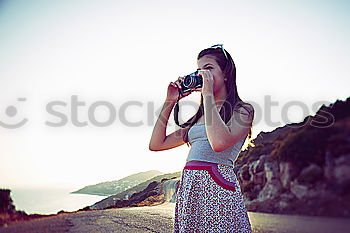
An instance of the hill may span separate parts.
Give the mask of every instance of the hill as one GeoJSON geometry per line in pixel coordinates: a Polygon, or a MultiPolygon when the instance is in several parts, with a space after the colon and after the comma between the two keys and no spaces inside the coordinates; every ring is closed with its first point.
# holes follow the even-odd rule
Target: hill
{"type": "Polygon", "coordinates": [[[119,180],[104,182],[92,185],[86,186],[83,188],[76,191],[70,193],[88,194],[93,195],[108,196],[120,193],[135,186],[148,180],[156,176],[163,174],[165,174],[161,172],[156,170],[149,170],[151,171],[142,172],[125,177],[119,180]]]}
{"type": "Polygon", "coordinates": [[[165,202],[164,196],[165,192],[164,191],[164,182],[168,180],[177,180],[181,177],[181,172],[176,172],[174,173],[169,173],[157,176],[148,180],[125,191],[115,195],[109,196],[109,197],[98,202],[88,208],[89,209],[102,209],[114,207],[119,205],[121,207],[130,206],[134,206],[138,203],[140,203],[149,197],[154,196],[158,196],[154,198],[161,203],[165,202]]]}

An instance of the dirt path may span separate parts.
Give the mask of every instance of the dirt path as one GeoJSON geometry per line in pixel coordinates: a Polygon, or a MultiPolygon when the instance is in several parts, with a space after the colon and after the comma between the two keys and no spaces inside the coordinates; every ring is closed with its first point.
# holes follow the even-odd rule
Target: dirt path
{"type": "Polygon", "coordinates": [[[150,207],[141,207],[121,208],[93,211],[84,211],[76,213],[66,214],[57,216],[47,217],[26,221],[12,223],[5,227],[0,228],[0,233],[61,233],[65,232],[72,233],[79,233],[84,232],[88,233],[117,232],[161,232],[163,233],[172,232],[174,204],[171,203],[150,207]]]}
{"type": "Polygon", "coordinates": [[[68,219],[75,225],[67,232],[71,233],[89,232],[146,232],[144,233],[153,232],[161,232],[163,233],[172,232],[174,204],[164,204],[159,206],[147,207],[136,207],[117,209],[111,209],[99,211],[81,213],[79,214],[75,214],[73,218],[68,219]]]}
{"type": "MultiPolygon", "coordinates": [[[[141,207],[121,208],[73,213],[21,222],[11,224],[7,227],[0,228],[0,233],[44,233],[48,232],[53,233],[93,233],[118,232],[146,233],[150,232],[169,233],[173,233],[173,220],[175,203],[167,203],[161,205],[149,207],[141,207]]],[[[248,212],[249,217],[253,227],[253,233],[319,233],[350,232],[350,219],[342,218],[316,217],[270,214],[248,212]]]]}

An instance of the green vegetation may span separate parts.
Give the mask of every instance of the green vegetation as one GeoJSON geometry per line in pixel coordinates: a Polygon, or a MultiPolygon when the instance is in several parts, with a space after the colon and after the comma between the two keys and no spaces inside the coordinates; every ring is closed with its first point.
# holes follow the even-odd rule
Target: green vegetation
{"type": "Polygon", "coordinates": [[[303,167],[311,163],[315,163],[321,166],[324,165],[324,158],[325,146],[328,138],[332,130],[329,128],[320,128],[306,127],[288,136],[285,140],[281,142],[279,149],[274,153],[274,157],[281,161],[288,162],[292,162],[299,165],[303,167]]]}
{"type": "Polygon", "coordinates": [[[328,106],[322,105],[315,116],[307,116],[302,123],[296,123],[288,124],[282,127],[277,128],[270,132],[261,132],[254,140],[255,147],[248,146],[246,150],[241,152],[234,165],[239,165],[248,164],[260,158],[265,153],[267,161],[278,161],[291,162],[300,167],[304,167],[311,163],[315,163],[322,167],[325,163],[325,155],[327,151],[331,153],[332,157],[335,158],[343,155],[349,153],[350,149],[350,142],[349,144],[350,132],[349,126],[350,118],[350,97],[343,101],[338,100],[328,106]]]}
{"type": "Polygon", "coordinates": [[[170,179],[175,177],[177,178],[181,176],[181,172],[177,172],[173,173],[169,173],[157,176],[150,179],[144,182],[133,187],[115,195],[112,197],[119,199],[124,199],[125,196],[129,196],[129,197],[133,194],[139,192],[143,190],[151,183],[155,181],[157,182],[161,182],[164,179],[170,179]]]}
{"type": "Polygon", "coordinates": [[[139,184],[163,173],[159,171],[153,170],[149,170],[151,171],[142,172],[130,175],[119,180],[113,181],[104,182],[92,185],[87,186],[77,191],[71,193],[81,193],[94,195],[98,195],[107,196],[117,194],[135,186],[139,184]]]}

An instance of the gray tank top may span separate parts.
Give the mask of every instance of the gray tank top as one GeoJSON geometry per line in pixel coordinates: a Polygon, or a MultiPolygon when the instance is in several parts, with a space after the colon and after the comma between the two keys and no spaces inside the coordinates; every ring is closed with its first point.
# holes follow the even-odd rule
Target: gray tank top
{"type": "Polygon", "coordinates": [[[227,165],[234,166],[234,163],[238,156],[245,141],[245,138],[243,138],[236,143],[236,144],[229,148],[225,150],[220,152],[216,152],[212,149],[207,137],[206,132],[205,123],[201,124],[196,124],[191,127],[188,132],[188,139],[191,146],[188,156],[186,160],[187,161],[195,160],[204,161],[221,164],[227,165]]]}

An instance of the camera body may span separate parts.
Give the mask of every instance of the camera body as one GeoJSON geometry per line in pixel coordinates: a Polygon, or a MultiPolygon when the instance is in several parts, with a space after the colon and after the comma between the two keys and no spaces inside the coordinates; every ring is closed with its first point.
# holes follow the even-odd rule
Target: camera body
{"type": "Polygon", "coordinates": [[[203,86],[203,80],[201,75],[198,75],[198,70],[190,74],[185,76],[182,82],[180,83],[182,91],[181,90],[182,94],[188,93],[186,92],[190,92],[193,90],[191,89],[200,88],[203,86]]]}

